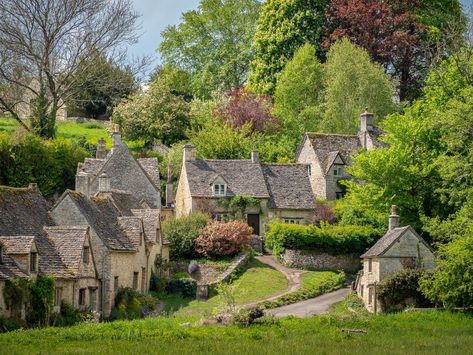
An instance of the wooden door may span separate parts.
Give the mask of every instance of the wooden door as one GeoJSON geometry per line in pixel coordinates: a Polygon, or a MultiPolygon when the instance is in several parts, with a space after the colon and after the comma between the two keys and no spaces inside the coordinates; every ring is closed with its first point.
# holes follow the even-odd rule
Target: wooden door
{"type": "Polygon", "coordinates": [[[259,214],[248,214],[247,217],[247,222],[249,226],[253,228],[253,234],[259,235],[260,233],[260,218],[259,214]]]}

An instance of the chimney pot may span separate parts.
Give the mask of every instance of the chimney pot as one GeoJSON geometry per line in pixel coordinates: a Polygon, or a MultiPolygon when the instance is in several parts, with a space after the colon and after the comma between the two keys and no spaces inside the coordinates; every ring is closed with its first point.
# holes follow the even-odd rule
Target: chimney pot
{"type": "Polygon", "coordinates": [[[106,155],[106,150],[105,141],[103,137],[101,137],[98,142],[96,154],[96,158],[99,159],[105,159],[106,155]]]}
{"type": "Polygon", "coordinates": [[[111,190],[110,183],[110,179],[106,173],[102,173],[99,177],[99,187],[98,191],[101,192],[108,192],[111,190]]]}
{"type": "Polygon", "coordinates": [[[251,159],[252,163],[259,163],[259,152],[257,151],[252,151],[251,154],[251,159]]]}
{"type": "Polygon", "coordinates": [[[393,230],[394,228],[398,228],[400,224],[399,225],[400,218],[398,214],[397,213],[397,207],[396,205],[392,205],[391,209],[391,213],[389,217],[389,231],[393,230]]]}
{"type": "Polygon", "coordinates": [[[373,130],[374,122],[374,114],[369,112],[367,107],[364,112],[360,115],[360,131],[363,132],[371,131],[373,130]]]}

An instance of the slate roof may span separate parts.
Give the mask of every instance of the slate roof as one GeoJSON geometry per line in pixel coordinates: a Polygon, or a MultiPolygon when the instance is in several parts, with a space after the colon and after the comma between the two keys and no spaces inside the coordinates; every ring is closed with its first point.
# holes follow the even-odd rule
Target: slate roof
{"type": "Polygon", "coordinates": [[[78,173],[86,173],[92,175],[94,179],[99,173],[106,161],[105,159],[85,158],[84,163],[78,165],[77,172],[78,173]]]}
{"type": "Polygon", "coordinates": [[[139,165],[140,164],[143,169],[151,179],[152,182],[158,187],[160,186],[160,182],[159,171],[158,160],[155,158],[142,158],[138,159],[138,161],[139,165]]]}
{"type": "Polygon", "coordinates": [[[73,272],[76,276],[80,274],[80,266],[84,244],[89,232],[88,226],[59,226],[57,227],[45,227],[44,229],[48,239],[58,252],[61,259],[67,268],[69,273],[73,272]]]}
{"type": "Polygon", "coordinates": [[[35,237],[33,236],[0,236],[0,245],[3,245],[4,249],[4,252],[10,255],[21,255],[30,254],[32,247],[35,237]]]}
{"type": "Polygon", "coordinates": [[[101,198],[111,198],[114,204],[118,209],[122,215],[132,216],[131,209],[138,209],[142,208],[140,200],[130,193],[123,191],[117,190],[113,190],[109,192],[100,192],[96,194],[96,197],[101,198]]]}
{"type": "Polygon", "coordinates": [[[39,272],[49,274],[59,278],[71,278],[71,275],[67,273],[65,266],[54,247],[48,239],[43,229],[44,226],[53,226],[54,223],[48,212],[49,207],[46,201],[37,188],[33,187],[29,188],[13,188],[0,186],[0,235],[7,236],[27,236],[28,241],[31,235],[36,237],[35,242],[38,249],[39,257],[39,272]]]}
{"type": "Polygon", "coordinates": [[[345,164],[350,165],[352,160],[351,157],[356,150],[361,148],[360,138],[356,135],[323,134],[321,133],[306,133],[306,138],[309,139],[319,161],[320,165],[324,170],[326,174],[329,170],[338,153],[341,157],[345,164]]]}
{"type": "Polygon", "coordinates": [[[139,248],[142,234],[142,220],[137,217],[133,217],[128,216],[124,217],[118,217],[118,223],[136,250],[139,248]]]}
{"type": "Polygon", "coordinates": [[[146,241],[150,243],[156,243],[158,230],[160,229],[160,211],[156,209],[135,209],[131,211],[133,215],[142,218],[146,241]]]}
{"type": "Polygon", "coordinates": [[[269,194],[267,190],[262,170],[261,165],[250,160],[197,160],[185,162],[185,165],[191,196],[196,197],[213,197],[213,192],[211,183],[220,175],[227,183],[227,196],[242,195],[261,198],[269,198],[269,194]]]}
{"type": "Polygon", "coordinates": [[[268,208],[275,209],[305,209],[310,210],[315,208],[315,202],[309,178],[307,165],[299,164],[262,164],[263,172],[270,197],[268,204],[268,208]]]}
{"type": "Polygon", "coordinates": [[[0,279],[8,279],[14,277],[28,277],[28,276],[20,267],[14,260],[12,257],[5,253],[4,252],[2,259],[2,263],[0,263],[0,279]]]}
{"type": "Polygon", "coordinates": [[[416,234],[417,234],[410,226],[395,228],[389,231],[381,238],[366,252],[360,258],[364,258],[380,256],[386,252],[390,248],[394,242],[400,238],[406,231],[410,229],[416,234]]]}
{"type": "Polygon", "coordinates": [[[97,234],[107,247],[113,250],[122,251],[136,251],[136,250],[118,223],[118,217],[122,217],[119,211],[108,198],[101,198],[95,197],[89,198],[78,192],[67,190],[65,194],[69,195],[75,203],[87,221],[89,225],[97,234]]]}

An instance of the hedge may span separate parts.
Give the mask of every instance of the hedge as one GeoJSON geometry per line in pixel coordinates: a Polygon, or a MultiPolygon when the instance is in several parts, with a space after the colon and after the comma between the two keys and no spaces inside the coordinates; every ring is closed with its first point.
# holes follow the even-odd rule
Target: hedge
{"type": "Polygon", "coordinates": [[[266,234],[266,246],[273,250],[274,255],[280,255],[284,249],[317,250],[335,253],[361,253],[374,244],[379,237],[378,231],[370,227],[362,226],[339,226],[322,223],[320,227],[289,224],[285,224],[278,221],[274,221],[269,224],[269,228],[266,234]]]}

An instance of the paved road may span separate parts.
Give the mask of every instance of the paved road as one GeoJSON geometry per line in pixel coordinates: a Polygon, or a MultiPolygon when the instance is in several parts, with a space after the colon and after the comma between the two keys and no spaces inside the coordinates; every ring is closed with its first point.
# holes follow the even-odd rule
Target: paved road
{"type": "Polygon", "coordinates": [[[342,301],[346,296],[352,292],[350,288],[342,288],[342,289],[307,300],[293,304],[273,309],[267,310],[266,313],[278,317],[282,317],[291,315],[303,318],[318,314],[328,313],[331,306],[335,303],[342,301]]]}

